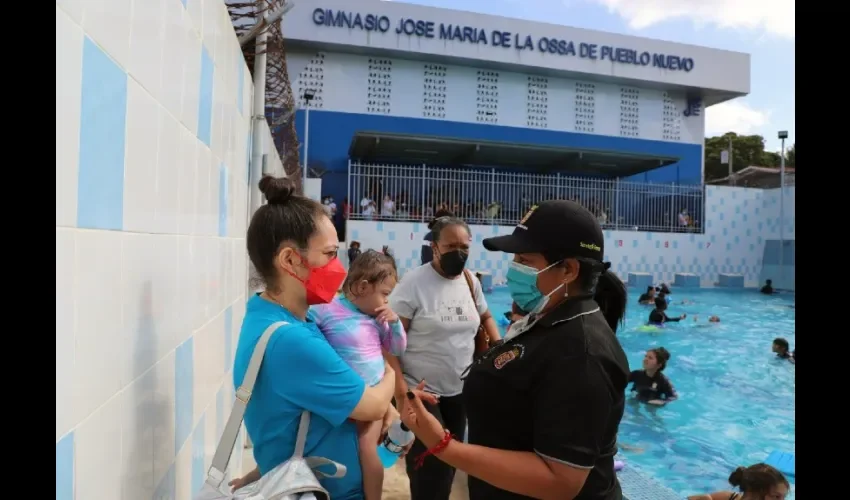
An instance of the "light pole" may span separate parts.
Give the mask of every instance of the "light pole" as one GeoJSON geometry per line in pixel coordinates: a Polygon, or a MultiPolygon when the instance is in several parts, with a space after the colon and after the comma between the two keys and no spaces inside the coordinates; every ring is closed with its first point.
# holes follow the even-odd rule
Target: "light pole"
{"type": "Polygon", "coordinates": [[[310,103],[313,99],[316,93],[314,89],[304,89],[303,96],[305,103],[305,121],[304,144],[304,156],[302,186],[302,194],[306,195],[308,172],[309,146],[309,119],[310,103]]]}
{"type": "Polygon", "coordinates": [[[788,136],[788,131],[778,131],[778,137],[781,141],[780,172],[780,205],[779,210],[780,238],[780,257],[779,261],[780,267],[780,286],[784,286],[784,203],[785,181],[785,140],[788,136]]]}

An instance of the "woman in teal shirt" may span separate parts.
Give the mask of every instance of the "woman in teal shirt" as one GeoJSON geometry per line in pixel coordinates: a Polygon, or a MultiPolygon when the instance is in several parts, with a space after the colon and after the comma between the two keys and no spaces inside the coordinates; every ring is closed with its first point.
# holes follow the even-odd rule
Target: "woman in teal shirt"
{"type": "Polygon", "coordinates": [[[347,473],[343,478],[320,480],[334,500],[363,500],[362,475],[358,451],[358,437],[354,420],[372,421],[395,416],[389,404],[394,390],[394,375],[389,367],[381,383],[367,388],[361,377],[348,366],[331,347],[313,322],[308,319],[308,305],[331,301],[345,277],[345,270],[336,258],[339,244],[335,228],[319,203],[293,193],[293,188],[289,180],[264,177],[259,184],[268,202],[253,215],[247,234],[247,248],[252,264],[265,283],[265,291],[249,299],[239,338],[233,370],[234,384],[237,388],[244,378],[254,347],[264,331],[275,322],[286,321],[271,337],[245,416],[245,424],[254,446],[254,456],[262,475],[289,459],[293,453],[301,411],[308,410],[312,416],[304,455],[324,457],[347,466],[347,473]]]}

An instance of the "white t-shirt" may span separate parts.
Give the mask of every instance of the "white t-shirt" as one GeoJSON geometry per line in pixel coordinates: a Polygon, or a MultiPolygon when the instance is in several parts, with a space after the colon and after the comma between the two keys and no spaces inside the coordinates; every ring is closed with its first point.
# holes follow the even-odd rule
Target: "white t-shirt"
{"type": "Polygon", "coordinates": [[[369,204],[371,201],[369,197],[364,197],[363,199],[362,197],[360,204],[361,208],[365,209],[369,204]]]}
{"type": "Polygon", "coordinates": [[[384,200],[383,203],[382,211],[382,215],[386,215],[388,216],[393,215],[394,207],[394,202],[391,200],[384,200]]]}
{"type": "Polygon", "coordinates": [[[401,360],[404,377],[410,387],[414,387],[418,382],[425,379],[428,390],[442,396],[458,396],[463,390],[462,372],[471,364],[475,346],[475,338],[480,322],[480,315],[487,311],[488,307],[479,280],[473,276],[473,282],[476,298],[474,303],[466,279],[462,276],[454,280],[445,278],[438,274],[431,264],[425,264],[407,272],[390,297],[390,306],[399,316],[410,319],[407,348],[401,360]],[[477,315],[475,309],[476,301],[478,306],[477,315]]]}

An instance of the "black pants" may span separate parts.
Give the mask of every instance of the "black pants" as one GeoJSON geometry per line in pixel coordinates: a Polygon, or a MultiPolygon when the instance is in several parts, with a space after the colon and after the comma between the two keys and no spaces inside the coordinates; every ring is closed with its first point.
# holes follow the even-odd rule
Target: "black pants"
{"type": "MultiPolygon", "coordinates": [[[[422,467],[415,469],[417,459],[426,449],[423,443],[417,439],[406,457],[406,469],[410,484],[410,500],[449,500],[455,469],[446,464],[437,457],[429,456],[424,460],[422,467]]],[[[441,397],[437,405],[424,405],[458,440],[463,440],[466,427],[466,413],[462,400],[462,395],[448,397],[441,397]]]]}

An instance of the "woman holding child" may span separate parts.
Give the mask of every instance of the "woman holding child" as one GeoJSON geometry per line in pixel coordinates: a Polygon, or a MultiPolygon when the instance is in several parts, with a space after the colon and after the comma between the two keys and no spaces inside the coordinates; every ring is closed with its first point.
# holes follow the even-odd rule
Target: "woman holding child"
{"type": "Polygon", "coordinates": [[[339,243],[334,226],[319,203],[294,193],[290,180],[264,177],[259,185],[268,202],[253,215],[247,234],[247,248],[252,264],[265,283],[265,291],[248,299],[233,369],[234,385],[240,386],[255,346],[262,333],[275,322],[286,322],[271,336],[245,417],[245,425],[254,444],[254,456],[259,468],[232,483],[235,488],[252,481],[292,457],[301,412],[307,410],[312,416],[304,455],[324,457],[346,466],[347,472],[343,478],[320,480],[334,500],[380,499],[382,468],[374,455],[382,426],[371,423],[384,420],[384,428],[399,415],[389,404],[395,388],[395,372],[383,361],[382,350],[400,355],[407,340],[402,324],[386,304],[397,278],[395,264],[387,255],[364,253],[353,264],[361,268],[344,287],[345,297],[335,297],[347,274],[337,257],[339,243]],[[319,307],[308,315],[309,306],[319,307]]]}

